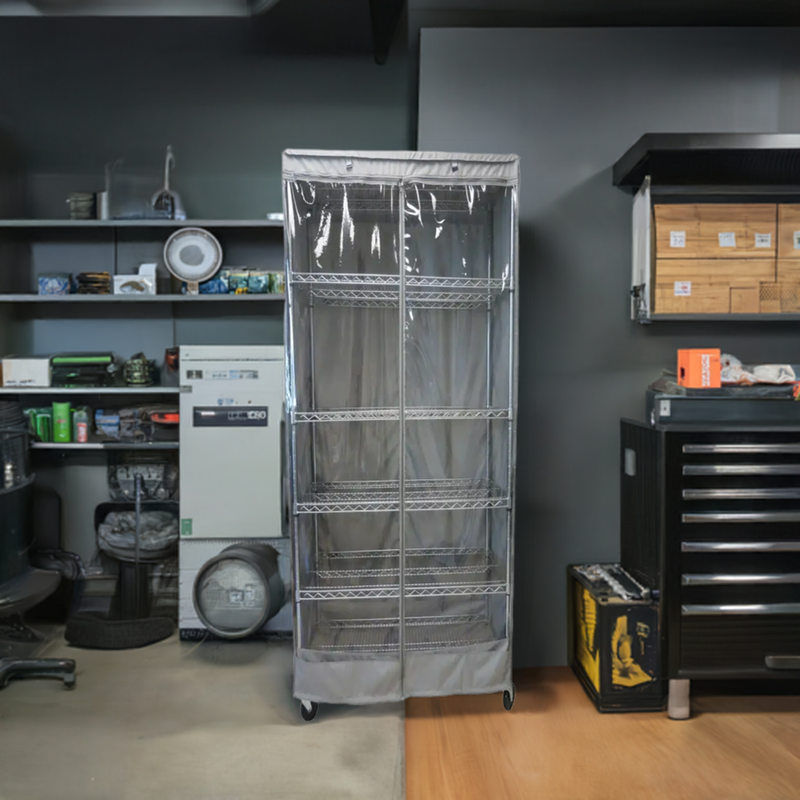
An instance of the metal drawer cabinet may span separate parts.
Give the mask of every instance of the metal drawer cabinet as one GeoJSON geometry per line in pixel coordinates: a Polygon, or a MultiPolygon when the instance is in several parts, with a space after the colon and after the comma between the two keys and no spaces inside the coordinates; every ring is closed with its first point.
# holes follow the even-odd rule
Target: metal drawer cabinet
{"type": "Polygon", "coordinates": [[[800,673],[800,428],[765,430],[742,428],[700,429],[657,427],[622,421],[622,565],[662,597],[665,667],[670,683],[670,717],[688,717],[690,679],[797,679],[800,673]]]}

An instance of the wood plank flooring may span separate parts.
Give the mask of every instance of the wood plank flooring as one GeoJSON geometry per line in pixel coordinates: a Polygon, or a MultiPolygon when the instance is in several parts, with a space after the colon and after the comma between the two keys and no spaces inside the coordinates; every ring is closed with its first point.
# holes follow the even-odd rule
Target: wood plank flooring
{"type": "Polygon", "coordinates": [[[406,800],[524,800],[645,800],[797,800],[800,796],[800,697],[752,696],[709,696],[692,698],[692,719],[672,722],[664,713],[599,714],[568,667],[525,670],[515,675],[516,703],[510,714],[503,709],[500,695],[410,699],[406,704],[406,800]]]}

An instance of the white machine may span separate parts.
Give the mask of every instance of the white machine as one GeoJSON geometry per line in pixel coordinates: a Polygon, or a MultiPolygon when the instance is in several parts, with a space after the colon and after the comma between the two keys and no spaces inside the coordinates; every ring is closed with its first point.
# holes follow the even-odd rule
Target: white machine
{"type": "MultiPolygon", "coordinates": [[[[194,639],[207,633],[198,615],[193,596],[195,578],[208,561],[232,544],[265,541],[277,550],[279,571],[287,588],[291,585],[290,545],[287,534],[283,463],[284,351],[281,346],[181,346],[180,350],[180,510],[181,514],[179,627],[182,639],[194,639]]],[[[292,632],[291,603],[287,603],[265,626],[266,631],[292,632]]],[[[244,600],[247,591],[229,591],[232,601],[244,600]]]]}

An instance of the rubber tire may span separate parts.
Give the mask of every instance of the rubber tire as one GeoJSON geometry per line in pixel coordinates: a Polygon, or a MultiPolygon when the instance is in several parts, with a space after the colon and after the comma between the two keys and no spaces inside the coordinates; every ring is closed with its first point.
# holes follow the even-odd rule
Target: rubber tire
{"type": "Polygon", "coordinates": [[[511,711],[513,707],[515,700],[516,692],[514,684],[512,682],[512,687],[510,693],[507,689],[503,693],[503,705],[506,711],[511,711]]]}
{"type": "Polygon", "coordinates": [[[87,614],[75,614],[68,620],[65,633],[66,640],[74,646],[88,649],[121,650],[143,647],[168,638],[174,630],[174,623],[169,618],[154,617],[138,620],[109,620],[87,614]]]}
{"type": "Polygon", "coordinates": [[[319,706],[317,702],[311,701],[311,709],[307,709],[304,703],[300,702],[300,711],[302,719],[307,722],[311,721],[316,717],[319,706]]]}

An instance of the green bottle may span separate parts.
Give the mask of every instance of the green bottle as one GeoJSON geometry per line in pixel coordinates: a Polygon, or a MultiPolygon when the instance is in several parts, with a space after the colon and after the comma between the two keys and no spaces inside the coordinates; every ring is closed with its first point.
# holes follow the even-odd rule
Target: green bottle
{"type": "Polygon", "coordinates": [[[53,424],[52,428],[53,434],[53,442],[62,443],[67,443],[71,442],[71,411],[69,402],[52,402],[53,416],[53,424]]]}

